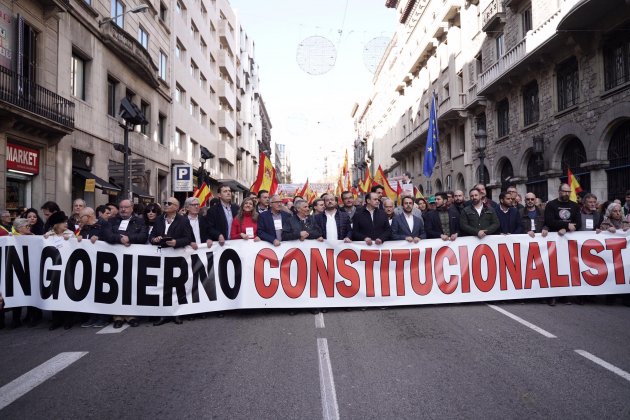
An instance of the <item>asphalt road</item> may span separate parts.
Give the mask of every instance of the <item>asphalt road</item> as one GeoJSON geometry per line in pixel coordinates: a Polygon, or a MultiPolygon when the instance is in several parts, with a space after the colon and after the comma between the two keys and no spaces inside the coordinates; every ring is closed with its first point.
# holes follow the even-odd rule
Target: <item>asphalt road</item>
{"type": "Polygon", "coordinates": [[[96,328],[48,331],[47,326],[0,331],[0,408],[0,419],[98,418],[115,419],[162,418],[273,419],[459,418],[482,419],[531,418],[630,418],[630,307],[595,304],[550,307],[539,303],[507,303],[495,305],[556,337],[552,339],[485,304],[469,304],[344,311],[334,310],[317,317],[305,311],[291,317],[283,311],[245,311],[154,328],[149,322],[112,334],[99,334],[96,328]],[[49,375],[39,366],[68,352],[87,352],[49,375]],[[32,376],[40,374],[39,385],[33,387],[32,376]],[[586,356],[593,355],[600,365],[586,356]]]}

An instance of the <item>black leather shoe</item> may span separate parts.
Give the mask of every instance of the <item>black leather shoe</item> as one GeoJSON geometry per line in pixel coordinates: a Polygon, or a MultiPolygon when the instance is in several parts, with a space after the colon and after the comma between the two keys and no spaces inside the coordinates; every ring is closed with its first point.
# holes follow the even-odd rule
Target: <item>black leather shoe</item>
{"type": "Polygon", "coordinates": [[[153,326],[160,326],[165,324],[171,321],[169,319],[165,317],[161,317],[159,320],[153,323],[153,326]]]}
{"type": "Polygon", "coordinates": [[[174,319],[174,323],[177,325],[181,325],[183,323],[182,319],[178,316],[177,315],[174,319]]]}
{"type": "Polygon", "coordinates": [[[52,331],[57,329],[61,327],[62,325],[62,323],[54,323],[50,325],[49,330],[52,331]]]}
{"type": "Polygon", "coordinates": [[[137,327],[139,326],[139,322],[136,318],[129,320],[128,323],[130,326],[131,327],[137,327]]]}
{"type": "Polygon", "coordinates": [[[556,304],[556,298],[549,298],[547,303],[548,303],[549,306],[555,306],[556,304]]]}
{"type": "Polygon", "coordinates": [[[65,329],[63,330],[68,330],[72,328],[73,324],[70,322],[66,322],[63,327],[65,329]]]}
{"type": "Polygon", "coordinates": [[[113,324],[113,328],[118,329],[123,327],[124,321],[120,320],[115,320],[113,324]]]}

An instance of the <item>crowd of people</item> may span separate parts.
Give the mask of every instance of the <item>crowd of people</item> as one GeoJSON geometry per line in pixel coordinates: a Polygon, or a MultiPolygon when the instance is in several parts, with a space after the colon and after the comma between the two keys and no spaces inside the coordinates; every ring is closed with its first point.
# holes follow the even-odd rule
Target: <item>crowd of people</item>
{"type": "MultiPolygon", "coordinates": [[[[223,246],[227,240],[264,241],[275,247],[286,241],[323,240],[361,241],[370,246],[392,240],[402,240],[412,243],[427,239],[455,241],[462,236],[476,236],[522,234],[546,236],[550,231],[563,235],[576,231],[627,231],[630,227],[630,190],[625,193],[625,204],[618,200],[599,204],[597,197],[590,193],[580,195],[579,203],[570,200],[571,188],[566,184],[559,185],[558,198],[544,203],[530,191],[523,202],[514,185],[500,193],[498,203],[488,198],[484,184],[477,184],[468,193],[468,202],[463,191],[439,192],[427,199],[403,194],[398,205],[384,195],[384,188],[377,184],[363,197],[355,197],[351,191],[344,191],[339,198],[326,192],[310,204],[302,198],[286,199],[263,190],[246,196],[239,205],[233,203],[233,192],[227,184],[220,186],[217,197],[211,200],[208,206],[201,209],[199,199],[188,197],[182,204],[173,196],[161,204],[135,205],[127,199],[94,208],[87,207],[83,199],[74,200],[71,213],[67,215],[54,201],[45,202],[40,209],[43,219],[35,208],[24,209],[13,221],[8,211],[0,211],[0,236],[39,235],[55,241],[63,241],[74,237],[79,241],[99,241],[126,246],[133,244],[150,244],[154,246],[180,248],[189,246],[193,249],[204,243],[210,246],[215,242],[223,246]]],[[[112,320],[109,315],[52,311],[50,330],[70,328],[78,323],[83,327],[105,328],[112,320]]],[[[11,328],[38,326],[43,320],[43,311],[28,306],[22,319],[23,308],[11,308],[11,328]]],[[[120,328],[126,323],[136,328],[140,321],[133,316],[112,316],[114,328],[120,328]]],[[[152,324],[158,326],[170,322],[181,324],[181,317],[161,317],[152,324]]],[[[0,329],[5,327],[4,302],[0,294],[0,329]]],[[[630,307],[630,296],[624,295],[621,303],[630,307]]],[[[606,304],[613,304],[617,296],[606,296],[606,304]]],[[[584,304],[587,298],[578,296],[575,303],[584,304]]],[[[556,298],[549,298],[547,304],[556,305],[556,298]]],[[[571,300],[562,297],[561,302],[570,304],[571,300]]]]}

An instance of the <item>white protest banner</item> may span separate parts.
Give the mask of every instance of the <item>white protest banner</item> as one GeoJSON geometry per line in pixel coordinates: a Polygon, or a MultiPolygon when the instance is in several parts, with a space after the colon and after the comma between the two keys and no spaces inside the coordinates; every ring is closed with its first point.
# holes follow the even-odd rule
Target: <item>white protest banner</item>
{"type": "Polygon", "coordinates": [[[0,288],[8,307],[35,306],[43,309],[128,315],[175,315],[245,308],[292,308],[411,305],[536,298],[555,296],[615,294],[629,293],[630,255],[625,234],[575,232],[561,237],[555,234],[532,239],[526,235],[489,236],[481,240],[474,237],[462,237],[453,242],[426,239],[417,244],[395,241],[369,246],[360,241],[345,245],[342,241],[295,241],[282,243],[278,248],[264,242],[237,240],[193,250],[189,248],[175,250],[146,245],[121,246],[97,243],[44,239],[40,237],[0,237],[0,288]]]}

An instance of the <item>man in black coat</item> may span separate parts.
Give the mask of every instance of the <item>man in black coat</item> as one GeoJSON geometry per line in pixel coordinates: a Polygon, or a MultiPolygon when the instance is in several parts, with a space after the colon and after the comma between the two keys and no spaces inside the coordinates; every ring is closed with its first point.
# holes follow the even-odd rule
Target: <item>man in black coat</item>
{"type": "Polygon", "coordinates": [[[210,239],[214,241],[218,241],[221,246],[223,246],[226,239],[229,239],[233,219],[237,216],[239,209],[238,205],[232,203],[232,192],[230,187],[226,185],[219,186],[219,204],[211,207],[207,210],[206,218],[208,226],[210,239]]]}
{"type": "Polygon", "coordinates": [[[126,199],[119,202],[119,211],[118,216],[108,221],[111,227],[112,232],[107,241],[109,244],[121,244],[128,246],[131,244],[144,244],[147,242],[148,232],[143,218],[133,214],[133,205],[130,200],[126,199]]]}
{"type": "Polygon", "coordinates": [[[289,219],[289,225],[288,229],[283,229],[282,236],[282,241],[298,240],[302,241],[306,239],[313,240],[319,239],[322,235],[313,216],[309,215],[309,207],[307,201],[298,199],[293,203],[297,213],[289,219]]]}
{"type": "Polygon", "coordinates": [[[379,208],[380,202],[377,193],[370,192],[365,196],[366,207],[358,208],[353,219],[352,239],[356,241],[365,241],[367,245],[372,245],[372,243],[379,245],[388,240],[391,240],[391,227],[389,223],[388,218],[384,211],[379,208]]]}
{"type": "Polygon", "coordinates": [[[166,247],[178,248],[187,246],[195,241],[191,226],[187,217],[179,214],[178,212],[180,205],[179,201],[171,196],[164,204],[163,214],[156,219],[154,226],[149,237],[150,244],[166,247]]]}
{"type": "Polygon", "coordinates": [[[203,217],[200,217],[200,203],[198,198],[194,197],[188,197],[185,201],[184,206],[193,234],[195,241],[190,245],[194,250],[198,249],[198,244],[202,244],[205,243],[208,247],[212,247],[212,241],[210,238],[209,228],[207,218],[203,217]]]}
{"type": "Polygon", "coordinates": [[[428,239],[436,238],[440,238],[445,241],[449,240],[453,241],[457,239],[460,229],[460,212],[455,203],[450,206],[447,205],[447,194],[443,192],[439,192],[435,195],[436,209],[430,211],[425,214],[425,228],[428,239]]]}
{"type": "Polygon", "coordinates": [[[352,232],[349,212],[343,210],[338,208],[336,198],[331,194],[324,194],[323,197],[325,205],[325,211],[315,215],[315,219],[320,231],[321,231],[322,239],[343,240],[347,243],[351,241],[352,232]],[[328,238],[328,232],[334,233],[335,237],[328,238]]]}

